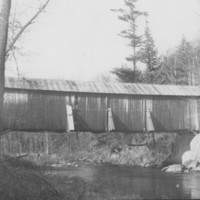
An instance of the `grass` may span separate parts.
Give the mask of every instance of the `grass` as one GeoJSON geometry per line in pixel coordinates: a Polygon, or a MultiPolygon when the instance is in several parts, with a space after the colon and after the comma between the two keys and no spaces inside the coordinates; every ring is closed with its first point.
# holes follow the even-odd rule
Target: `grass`
{"type": "Polygon", "coordinates": [[[41,134],[32,134],[16,132],[11,134],[7,137],[3,137],[2,153],[17,155],[25,154],[29,154],[27,159],[33,160],[35,162],[40,165],[46,166],[68,164],[79,160],[97,163],[113,163],[119,165],[126,165],[133,166],[137,165],[144,166],[157,166],[162,164],[171,153],[171,146],[174,141],[176,134],[170,133],[163,133],[155,134],[156,148],[154,148],[153,142],[151,134],[144,134],[140,133],[138,134],[116,133],[109,133],[93,134],[88,132],[57,134],[49,133],[48,142],[49,140],[49,154],[45,153],[45,141],[41,134]],[[148,144],[145,146],[130,146],[133,144],[148,144]],[[112,149],[118,148],[121,149],[117,153],[112,149]]]}

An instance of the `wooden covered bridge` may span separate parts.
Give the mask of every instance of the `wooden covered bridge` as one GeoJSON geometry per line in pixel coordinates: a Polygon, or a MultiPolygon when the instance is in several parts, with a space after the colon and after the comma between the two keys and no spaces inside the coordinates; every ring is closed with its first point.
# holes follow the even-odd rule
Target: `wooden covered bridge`
{"type": "Polygon", "coordinates": [[[104,132],[106,131],[141,132],[154,130],[157,132],[165,131],[166,132],[185,130],[190,130],[199,131],[200,113],[200,87],[196,86],[155,85],[143,84],[135,84],[91,82],[86,82],[59,80],[31,79],[6,78],[5,83],[4,108],[4,128],[9,130],[40,131],[64,131],[68,130],[81,131],[104,132]]]}

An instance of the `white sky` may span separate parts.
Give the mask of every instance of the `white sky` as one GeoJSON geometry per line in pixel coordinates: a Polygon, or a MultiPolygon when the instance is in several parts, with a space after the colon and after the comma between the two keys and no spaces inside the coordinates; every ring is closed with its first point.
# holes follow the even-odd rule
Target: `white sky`
{"type": "MultiPolygon", "coordinates": [[[[21,74],[27,77],[42,78],[54,78],[84,80],[90,80],[99,74],[107,72],[126,63],[125,58],[131,53],[130,49],[127,45],[128,41],[118,35],[120,31],[126,28],[126,23],[117,19],[117,13],[109,11],[112,9],[117,9],[123,6],[123,0],[51,0],[51,1],[46,13],[42,15],[26,34],[23,40],[23,51],[31,55],[18,58],[18,65],[21,74]]],[[[187,39],[192,41],[200,37],[200,1],[196,0],[139,0],[138,6],[140,10],[149,12],[150,27],[156,44],[160,53],[162,53],[175,46],[179,43],[183,34],[185,35],[187,39]]],[[[12,63],[8,62],[8,76],[16,76],[16,66],[12,63]]]]}

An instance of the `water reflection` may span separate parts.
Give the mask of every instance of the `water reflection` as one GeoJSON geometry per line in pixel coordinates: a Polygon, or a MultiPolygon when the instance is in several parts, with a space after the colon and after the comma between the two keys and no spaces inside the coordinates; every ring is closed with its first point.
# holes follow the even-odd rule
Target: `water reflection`
{"type": "Polygon", "coordinates": [[[192,198],[199,199],[200,197],[200,175],[196,174],[171,174],[162,172],[158,169],[139,168],[111,166],[106,165],[102,166],[84,165],[77,168],[70,168],[63,171],[58,171],[55,173],[70,176],[77,176],[81,177],[87,181],[93,182],[96,181],[108,186],[109,188],[120,192],[126,194],[137,194],[147,199],[173,198],[174,199],[188,199],[192,198]]]}
{"type": "MultiPolygon", "coordinates": [[[[178,174],[167,174],[159,170],[151,169],[131,168],[109,167],[108,169],[103,167],[98,169],[96,176],[96,180],[102,181],[103,183],[107,184],[111,187],[118,191],[120,190],[127,194],[135,193],[147,199],[149,198],[153,199],[157,198],[160,199],[161,197],[166,198],[190,198],[191,196],[187,189],[183,192],[183,186],[182,175],[178,174]]],[[[200,179],[199,182],[200,184],[200,179]]]]}
{"type": "Polygon", "coordinates": [[[200,199],[200,174],[192,174],[189,176],[184,176],[183,181],[183,190],[186,191],[191,194],[191,198],[194,199],[200,199]]]}

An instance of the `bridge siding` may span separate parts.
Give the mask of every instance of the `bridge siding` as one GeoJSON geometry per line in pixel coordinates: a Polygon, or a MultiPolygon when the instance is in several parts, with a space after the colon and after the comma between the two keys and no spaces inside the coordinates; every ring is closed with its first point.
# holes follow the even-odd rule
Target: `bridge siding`
{"type": "Polygon", "coordinates": [[[76,95],[78,99],[77,110],[77,116],[75,116],[77,123],[75,126],[76,131],[77,130],[84,131],[105,131],[107,126],[106,123],[107,113],[106,96],[96,95],[76,95]]]}
{"type": "Polygon", "coordinates": [[[119,131],[143,131],[144,127],[144,117],[143,98],[141,97],[132,97],[128,96],[124,97],[116,96],[111,96],[110,98],[109,96],[109,101],[108,108],[109,106],[112,110],[113,117],[114,119],[115,128],[119,131]]]}
{"type": "Polygon", "coordinates": [[[7,91],[4,96],[4,129],[21,130],[65,130],[67,125],[66,122],[66,112],[65,107],[69,100],[69,96],[65,96],[57,94],[48,94],[25,92],[21,91],[11,92],[7,91]]]}
{"type": "Polygon", "coordinates": [[[152,96],[130,95],[94,94],[82,93],[52,92],[21,90],[17,89],[13,90],[6,89],[4,105],[4,125],[5,129],[20,130],[42,130],[61,131],[66,130],[67,126],[66,119],[66,104],[71,104],[74,109],[76,125],[75,126],[77,131],[105,131],[107,127],[107,108],[111,108],[113,113],[114,122],[116,127],[116,131],[140,132],[144,130],[145,126],[145,105],[152,113],[152,118],[157,132],[158,131],[167,131],[191,129],[191,130],[196,129],[197,121],[200,122],[198,114],[200,110],[200,100],[196,97],[190,97],[152,96]],[[75,103],[75,95],[77,98],[78,104],[75,103]]]}
{"type": "Polygon", "coordinates": [[[192,99],[188,98],[181,98],[167,97],[164,99],[159,99],[157,98],[153,100],[153,111],[152,116],[153,114],[154,124],[157,126],[155,127],[158,131],[163,129],[167,131],[174,130],[184,130],[186,129],[195,130],[197,125],[197,121],[194,120],[195,116],[196,118],[198,113],[196,105],[195,104],[197,105],[197,100],[193,98],[192,99]]]}

